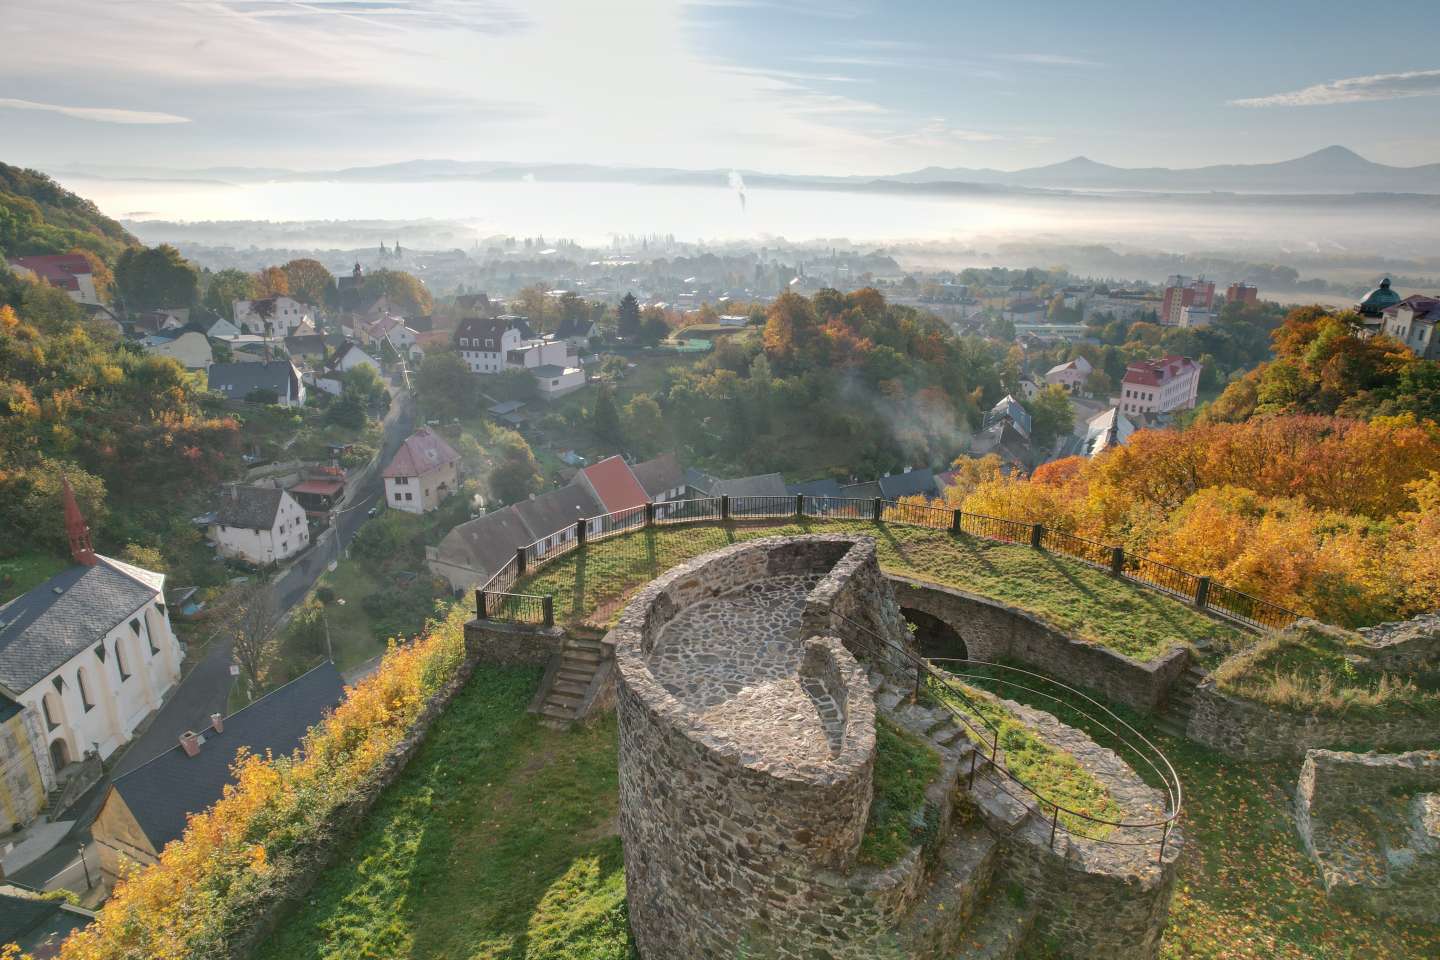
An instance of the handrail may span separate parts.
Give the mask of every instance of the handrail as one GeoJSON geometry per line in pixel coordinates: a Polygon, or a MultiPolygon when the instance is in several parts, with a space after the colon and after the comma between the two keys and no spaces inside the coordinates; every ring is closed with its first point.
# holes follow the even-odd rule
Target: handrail
{"type": "MultiPolygon", "coordinates": [[[[992,731],[990,743],[974,726],[965,712],[942,699],[938,703],[980,738],[980,745],[990,750],[990,766],[1038,801],[1039,807],[1033,807],[997,783],[1005,793],[1044,816],[1044,807],[1050,807],[1052,845],[1057,828],[1068,834],[1095,842],[1119,846],[1149,846],[1158,843],[1161,861],[1170,834],[1182,811],[1183,791],[1178,775],[1163,752],[1142,734],[1099,702],[1078,690],[1039,674],[986,661],[964,660],[934,661],[921,657],[850,617],[832,610],[832,615],[863,631],[876,641],[901,654],[917,671],[917,693],[921,674],[938,682],[974,709],[974,716],[992,731]],[[951,662],[972,664],[994,670],[1007,670],[1027,676],[1089,702],[1131,733],[1159,757],[1165,769],[1161,770],[1142,750],[1127,742],[1121,734],[1072,704],[1064,704],[1099,726],[1142,758],[1163,783],[1167,815],[1160,820],[1140,821],[1113,820],[1070,809],[1048,798],[1027,784],[1005,766],[999,754],[999,731],[983,715],[956,680],[956,675],[934,668],[932,662],[951,662]],[[1062,813],[1069,817],[1102,826],[1120,829],[1162,829],[1159,841],[1120,841],[1090,836],[1058,822],[1062,813]]],[[[998,681],[1032,692],[1058,703],[1065,703],[1060,698],[1048,693],[1008,681],[998,681]]],[[[972,754],[972,779],[976,755],[972,754]]]]}

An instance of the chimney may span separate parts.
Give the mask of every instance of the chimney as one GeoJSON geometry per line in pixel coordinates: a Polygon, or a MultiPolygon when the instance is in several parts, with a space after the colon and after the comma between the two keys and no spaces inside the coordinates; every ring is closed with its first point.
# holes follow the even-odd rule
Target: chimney
{"type": "Polygon", "coordinates": [[[72,556],[75,563],[87,566],[94,566],[97,561],[92,545],[88,525],[80,511],[67,477],[62,474],[62,495],[66,530],[72,556]]]}
{"type": "Polygon", "coordinates": [[[200,749],[200,740],[196,733],[192,731],[187,731],[179,736],[179,741],[187,756],[192,757],[198,756],[200,749]]]}
{"type": "Polygon", "coordinates": [[[210,717],[213,730],[217,733],[223,733],[224,723],[223,715],[219,713],[213,713],[210,717]]]}

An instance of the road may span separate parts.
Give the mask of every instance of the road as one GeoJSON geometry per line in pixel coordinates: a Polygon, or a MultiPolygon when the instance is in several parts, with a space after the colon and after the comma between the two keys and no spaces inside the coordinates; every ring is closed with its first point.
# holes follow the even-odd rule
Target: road
{"type": "MultiPolygon", "coordinates": [[[[206,726],[212,713],[225,713],[233,678],[229,672],[232,661],[230,639],[216,639],[202,658],[182,678],[142,734],[131,741],[103,779],[67,812],[77,823],[64,842],[14,875],[17,881],[38,887],[50,879],[52,888],[62,886],[79,892],[84,889],[83,869],[76,855],[77,843],[91,843],[90,827],[112,779],[136,768],[175,745],[181,733],[206,726]]],[[[334,538],[339,535],[341,551],[349,545],[367,518],[368,508],[384,493],[380,467],[376,467],[363,485],[355,490],[332,530],[325,531],[307,555],[275,579],[276,599],[283,613],[304,598],[337,553],[334,538]]],[[[383,423],[384,436],[379,464],[386,464],[413,429],[415,420],[414,404],[407,393],[395,393],[383,423]]]]}

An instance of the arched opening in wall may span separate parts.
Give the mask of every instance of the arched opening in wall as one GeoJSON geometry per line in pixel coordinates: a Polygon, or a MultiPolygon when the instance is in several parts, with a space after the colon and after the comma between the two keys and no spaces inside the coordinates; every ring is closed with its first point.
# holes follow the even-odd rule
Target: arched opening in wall
{"type": "Polygon", "coordinates": [[[70,763],[70,754],[67,742],[61,737],[51,742],[49,749],[53,768],[55,772],[59,772],[70,763]]]}
{"type": "Polygon", "coordinates": [[[901,608],[901,613],[905,620],[913,626],[917,646],[922,656],[931,659],[968,659],[968,649],[959,631],[943,620],[925,612],[909,608],[901,608]]]}

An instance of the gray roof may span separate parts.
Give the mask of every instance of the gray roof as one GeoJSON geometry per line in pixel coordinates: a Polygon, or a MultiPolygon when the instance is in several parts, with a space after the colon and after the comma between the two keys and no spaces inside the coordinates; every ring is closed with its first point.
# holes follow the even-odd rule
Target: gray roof
{"type": "Polygon", "coordinates": [[[255,530],[269,530],[273,528],[276,516],[285,492],[280,488],[232,485],[223,488],[214,521],[222,525],[255,530]]]}
{"type": "Polygon", "coordinates": [[[606,513],[605,509],[584,486],[576,482],[516,504],[512,508],[517,513],[531,535],[526,544],[555,533],[565,527],[574,525],[577,520],[590,518],[606,513]]]}
{"type": "Polygon", "coordinates": [[[879,483],[875,481],[858,483],[841,486],[841,497],[849,499],[873,499],[882,495],[879,483]]]}
{"type": "Polygon", "coordinates": [[[288,336],[284,338],[285,349],[293,356],[324,356],[326,352],[326,339],[324,334],[313,334],[288,336]]]}
{"type": "Polygon", "coordinates": [[[840,484],[834,479],[820,479],[801,483],[787,485],[787,493],[797,495],[802,494],[807,496],[822,497],[842,497],[840,484]]]}
{"type": "Polygon", "coordinates": [[[730,496],[787,496],[787,489],[781,474],[773,473],[733,479],[721,479],[692,468],[686,470],[683,475],[685,483],[707,497],[730,496]]]}
{"type": "Polygon", "coordinates": [[[878,483],[883,497],[890,499],[921,494],[933,497],[937,492],[934,474],[930,468],[921,468],[879,479],[878,483]]]}
{"type": "Polygon", "coordinates": [[[533,374],[536,378],[557,378],[564,375],[567,368],[563,366],[552,364],[543,364],[531,369],[533,374]]]}
{"type": "Polygon", "coordinates": [[[233,399],[243,399],[254,390],[272,390],[281,398],[298,394],[299,374],[288,360],[270,362],[234,362],[213,364],[208,370],[208,384],[211,391],[222,393],[233,399]]]}
{"type": "Polygon", "coordinates": [[[1022,434],[1028,437],[1032,429],[1032,421],[1029,412],[1011,395],[1007,395],[997,402],[986,415],[984,425],[989,427],[1007,418],[1014,423],[1022,434]]]}
{"type": "Polygon", "coordinates": [[[17,695],[44,679],[46,675],[95,643],[150,602],[161,597],[164,576],[99,555],[94,566],[74,565],[0,608],[0,683],[17,695]]]}
{"type": "Polygon", "coordinates": [[[685,475],[673,453],[667,453],[653,459],[636,464],[631,467],[632,472],[650,498],[658,496],[669,490],[685,485],[685,475]]]}
{"type": "Polygon", "coordinates": [[[515,554],[517,548],[533,542],[536,538],[531,535],[521,516],[512,508],[506,507],[456,526],[442,540],[438,548],[438,558],[444,562],[476,571],[482,581],[499,571],[515,554]]]}
{"type": "Polygon", "coordinates": [[[16,943],[26,956],[53,957],[60,944],[75,930],[88,924],[91,918],[87,913],[62,901],[0,892],[0,944],[16,943]]]}
{"type": "Polygon", "coordinates": [[[343,699],[343,680],[333,663],[327,661],[226,718],[220,734],[207,727],[198,755],[190,758],[179,744],[114,780],[112,789],[121,797],[156,852],[183,833],[188,815],[202,811],[221,797],[224,787],[234,782],[229,770],[241,746],[262,757],[268,750],[277,756],[292,753],[311,726],[343,699]]]}
{"type": "Polygon", "coordinates": [[[581,337],[588,337],[595,325],[590,319],[573,316],[567,316],[562,319],[556,330],[556,336],[560,338],[581,337]]]}

